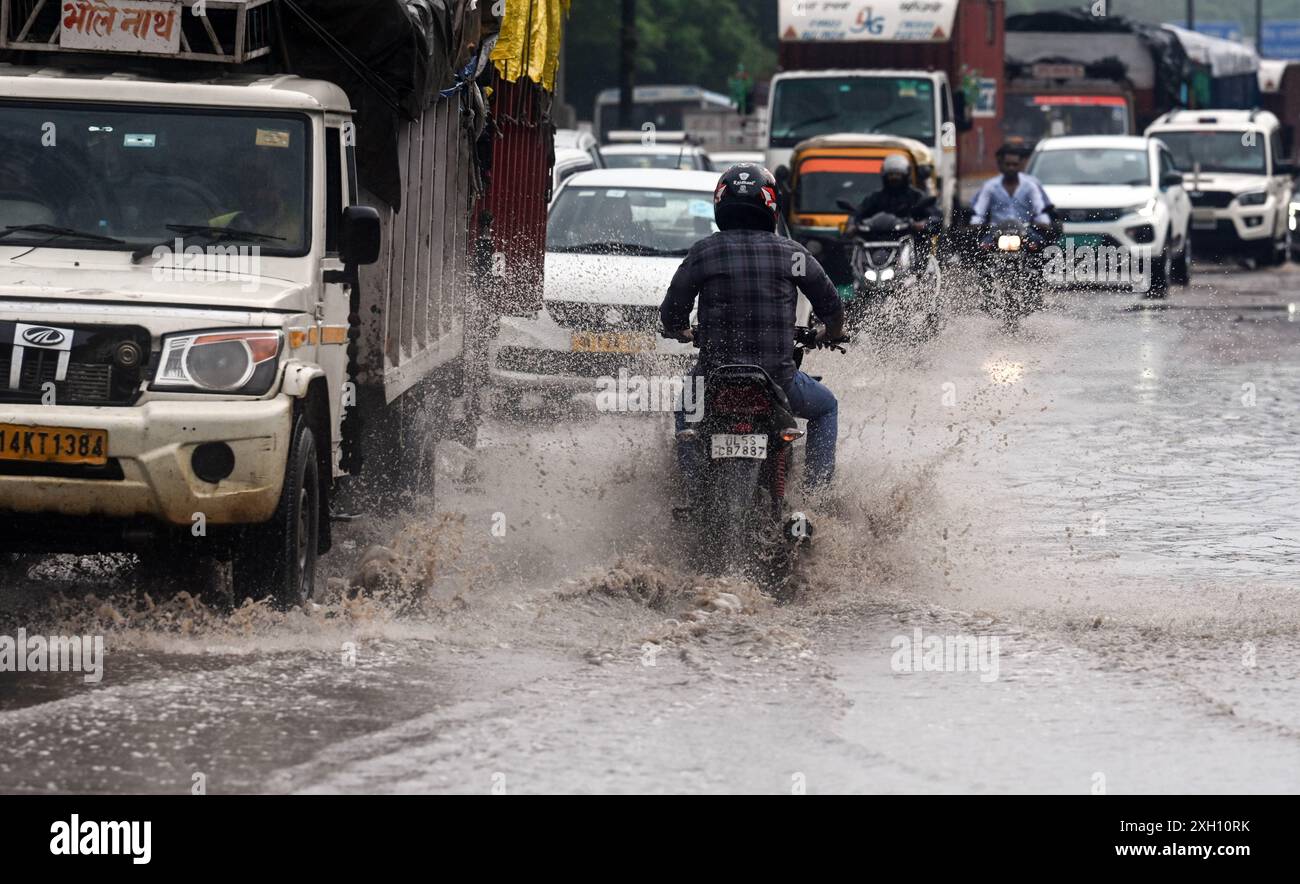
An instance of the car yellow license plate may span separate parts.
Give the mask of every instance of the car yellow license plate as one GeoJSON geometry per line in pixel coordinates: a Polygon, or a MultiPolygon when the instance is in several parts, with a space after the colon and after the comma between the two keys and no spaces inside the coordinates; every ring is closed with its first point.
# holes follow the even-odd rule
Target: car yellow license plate
{"type": "Polygon", "coordinates": [[[0,423],[0,459],[33,462],[102,465],[107,462],[108,434],[106,430],[79,428],[19,425],[0,423]]]}
{"type": "Polygon", "coordinates": [[[649,334],[637,333],[615,333],[573,332],[571,339],[571,351],[576,352],[621,353],[639,353],[653,351],[655,347],[655,337],[649,334]]]}

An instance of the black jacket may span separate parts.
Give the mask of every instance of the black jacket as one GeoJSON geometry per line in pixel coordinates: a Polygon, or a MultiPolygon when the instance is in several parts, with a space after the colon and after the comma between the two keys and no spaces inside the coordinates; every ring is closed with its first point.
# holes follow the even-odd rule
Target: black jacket
{"type": "Polygon", "coordinates": [[[902,219],[913,220],[937,221],[942,217],[936,205],[931,206],[927,211],[918,215],[915,211],[916,206],[927,198],[927,194],[916,188],[909,186],[899,188],[883,187],[868,196],[863,200],[853,218],[855,224],[881,212],[894,215],[902,219]]]}

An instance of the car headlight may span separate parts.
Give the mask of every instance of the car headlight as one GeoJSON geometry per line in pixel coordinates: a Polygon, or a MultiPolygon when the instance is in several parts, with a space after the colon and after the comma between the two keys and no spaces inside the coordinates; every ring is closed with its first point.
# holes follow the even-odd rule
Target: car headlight
{"type": "Polygon", "coordinates": [[[279,330],[249,330],[217,331],[171,335],[163,337],[161,357],[151,387],[157,389],[252,395],[261,395],[269,391],[276,377],[283,336],[279,330]]]}
{"type": "Polygon", "coordinates": [[[1239,195],[1236,199],[1239,205],[1244,206],[1260,206],[1266,203],[1268,195],[1266,191],[1256,191],[1239,195]]]}
{"type": "Polygon", "coordinates": [[[1122,210],[1122,214],[1136,214],[1142,216],[1149,216],[1155,213],[1156,203],[1155,199],[1149,199],[1145,202],[1125,207],[1122,210]]]}

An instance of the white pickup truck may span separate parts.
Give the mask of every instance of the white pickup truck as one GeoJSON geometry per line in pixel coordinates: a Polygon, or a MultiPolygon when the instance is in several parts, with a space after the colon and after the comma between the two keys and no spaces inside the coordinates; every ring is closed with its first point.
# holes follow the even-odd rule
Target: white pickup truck
{"type": "MultiPolygon", "coordinates": [[[[364,420],[367,446],[383,429],[429,411],[443,377],[462,357],[472,133],[463,128],[460,97],[433,98],[420,121],[399,124],[402,206],[372,208],[358,181],[352,103],[341,87],[319,80],[230,68],[213,76],[140,75],[138,58],[74,66],[61,54],[56,64],[0,67],[0,509],[2,549],[39,552],[129,549],[175,561],[180,572],[210,558],[229,561],[237,598],[269,596],[283,607],[302,603],[314,593],[316,556],[330,547],[330,500],[342,475],[359,472],[364,420]]],[[[398,464],[371,454],[376,472],[394,472],[398,464]]],[[[389,450],[410,448],[398,438],[389,450]]]]}

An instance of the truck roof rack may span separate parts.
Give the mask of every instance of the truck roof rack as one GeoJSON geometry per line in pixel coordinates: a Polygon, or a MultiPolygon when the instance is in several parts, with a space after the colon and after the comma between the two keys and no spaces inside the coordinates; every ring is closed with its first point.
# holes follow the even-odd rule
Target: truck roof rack
{"type": "Polygon", "coordinates": [[[134,56],[168,58],[190,61],[240,64],[271,53],[274,28],[274,0],[63,0],[0,0],[0,51],[73,53],[100,56],[134,56]]]}

